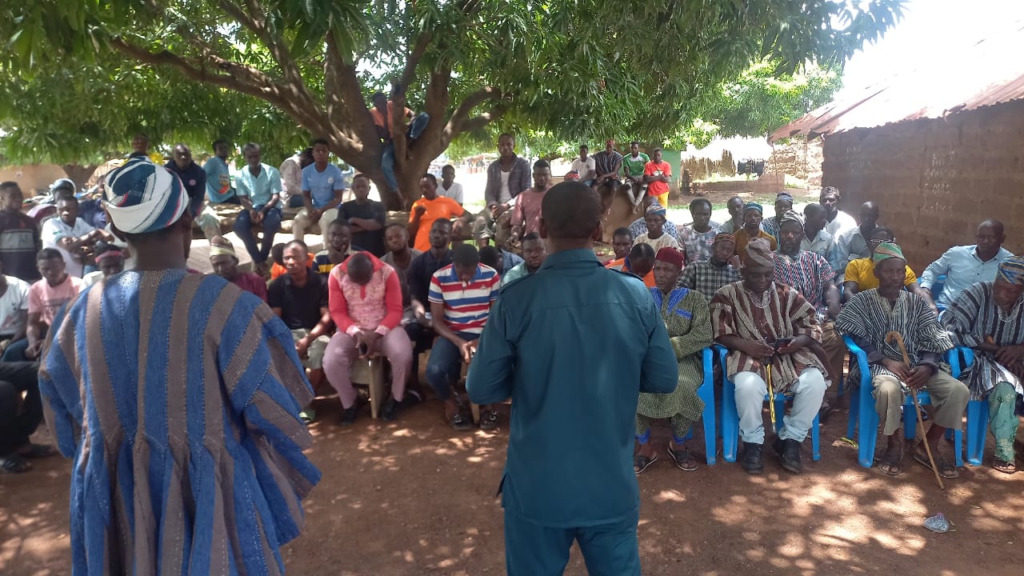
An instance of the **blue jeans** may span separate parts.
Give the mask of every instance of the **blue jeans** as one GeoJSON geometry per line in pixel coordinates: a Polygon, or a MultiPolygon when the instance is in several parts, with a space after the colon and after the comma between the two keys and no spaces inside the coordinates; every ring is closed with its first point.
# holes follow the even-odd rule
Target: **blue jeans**
{"type": "MultiPolygon", "coordinates": [[[[381,167],[388,185],[391,190],[397,191],[398,187],[397,180],[394,173],[395,154],[393,141],[389,141],[384,144],[382,154],[381,163],[381,167]]],[[[420,113],[413,118],[409,125],[407,132],[407,137],[410,141],[416,139],[421,135],[429,120],[429,115],[425,113],[420,113]]]]}
{"type": "Polygon", "coordinates": [[[288,208],[304,208],[304,203],[303,196],[304,195],[300,194],[291,196],[288,201],[288,208]]]}
{"type": "MultiPolygon", "coordinates": [[[[459,377],[463,360],[462,353],[456,345],[446,338],[441,337],[436,341],[429,357],[426,369],[426,377],[429,384],[441,400],[448,400],[451,396],[452,385],[459,377]]],[[[457,336],[467,341],[474,341],[479,338],[479,334],[470,334],[462,332],[456,332],[457,336]]]]}
{"type": "Polygon", "coordinates": [[[15,362],[22,362],[31,361],[26,357],[26,352],[29,345],[27,338],[24,338],[20,340],[10,342],[0,357],[0,363],[15,362]]]}
{"type": "MultiPolygon", "coordinates": [[[[266,261],[269,257],[275,234],[280,230],[282,218],[281,209],[275,206],[267,211],[261,224],[263,233],[263,245],[261,250],[258,246],[255,236],[252,231],[252,224],[249,210],[242,210],[239,214],[234,226],[234,230],[244,243],[251,258],[255,264],[260,264],[266,261]]],[[[263,207],[253,207],[258,211],[263,207]]]]}

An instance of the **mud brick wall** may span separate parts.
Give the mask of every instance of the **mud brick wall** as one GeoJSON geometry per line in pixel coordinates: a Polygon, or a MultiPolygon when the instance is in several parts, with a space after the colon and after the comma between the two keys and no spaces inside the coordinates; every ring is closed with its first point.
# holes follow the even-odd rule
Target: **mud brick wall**
{"type": "Polygon", "coordinates": [[[1024,100],[950,115],[942,119],[915,120],[876,128],[857,129],[824,137],[823,186],[835,186],[843,192],[842,208],[856,216],[862,202],[869,200],[878,201],[881,211],[880,224],[893,228],[911,267],[919,274],[951,245],[973,244],[976,225],[988,218],[1000,219],[1006,226],[1007,240],[1005,247],[1016,254],[1024,254],[1024,231],[1019,225],[1024,222],[1024,100]]]}

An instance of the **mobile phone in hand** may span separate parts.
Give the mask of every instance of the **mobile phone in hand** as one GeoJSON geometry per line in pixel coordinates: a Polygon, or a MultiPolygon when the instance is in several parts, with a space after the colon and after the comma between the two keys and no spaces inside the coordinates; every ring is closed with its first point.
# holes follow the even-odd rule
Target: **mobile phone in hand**
{"type": "Polygon", "coordinates": [[[781,348],[788,347],[792,342],[794,338],[778,338],[773,344],[773,348],[776,352],[781,348]]]}

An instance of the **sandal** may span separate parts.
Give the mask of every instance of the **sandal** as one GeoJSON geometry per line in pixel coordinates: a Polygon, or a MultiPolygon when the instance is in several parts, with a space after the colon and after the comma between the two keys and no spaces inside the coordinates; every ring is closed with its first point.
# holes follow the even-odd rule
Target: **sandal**
{"type": "Polygon", "coordinates": [[[696,459],[687,448],[682,447],[678,450],[673,450],[670,446],[668,449],[668,454],[678,468],[684,471],[694,471],[698,469],[698,464],[696,459]]]}
{"type": "Polygon", "coordinates": [[[481,413],[480,420],[480,429],[487,431],[496,429],[498,426],[498,415],[496,411],[492,410],[486,410],[481,413]]]}
{"type": "Polygon", "coordinates": [[[16,474],[28,472],[32,469],[31,463],[16,453],[0,459],[0,472],[11,474],[16,474]]]}
{"type": "Polygon", "coordinates": [[[634,457],[634,469],[636,474],[638,475],[645,471],[649,467],[658,460],[657,454],[651,458],[639,454],[634,457]]]}
{"type": "Polygon", "coordinates": [[[465,414],[460,411],[454,414],[449,420],[449,422],[452,428],[457,431],[469,431],[472,427],[472,422],[465,414]]]}
{"type": "Polygon", "coordinates": [[[306,425],[308,425],[314,422],[316,416],[315,411],[311,408],[300,410],[299,415],[300,420],[306,425]]]}
{"type": "Polygon", "coordinates": [[[24,451],[18,451],[18,455],[26,459],[39,459],[51,457],[57,455],[57,451],[50,445],[34,444],[29,444],[28,450],[24,451]]]}
{"type": "MultiPolygon", "coordinates": [[[[938,474],[945,479],[955,479],[959,477],[959,473],[954,465],[940,455],[936,459],[936,465],[938,469],[938,474]]],[[[931,470],[932,468],[926,453],[921,450],[917,450],[914,455],[914,460],[931,470]]]]}
{"type": "Polygon", "coordinates": [[[995,470],[1007,474],[1014,474],[1017,470],[1015,462],[1010,461],[1006,461],[998,459],[994,459],[992,467],[995,470]]]}
{"type": "Polygon", "coordinates": [[[899,451],[895,456],[884,456],[881,461],[878,467],[881,472],[887,475],[895,477],[901,475],[901,464],[904,453],[902,445],[899,451]]]}

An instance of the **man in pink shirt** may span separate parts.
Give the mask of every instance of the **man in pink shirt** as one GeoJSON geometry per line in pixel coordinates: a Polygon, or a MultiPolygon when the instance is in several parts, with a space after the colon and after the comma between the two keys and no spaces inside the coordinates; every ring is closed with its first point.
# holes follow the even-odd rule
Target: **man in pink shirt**
{"type": "Polygon", "coordinates": [[[258,274],[250,272],[243,272],[238,270],[239,261],[234,248],[230,241],[220,236],[216,236],[210,240],[210,262],[215,274],[251,293],[259,297],[266,303],[268,299],[268,290],[266,280],[258,274]]]}
{"type": "Polygon", "coordinates": [[[533,164],[533,176],[534,186],[524,191],[517,197],[511,221],[512,233],[509,241],[509,245],[519,241],[525,235],[539,231],[539,222],[541,214],[541,207],[544,196],[550,188],[551,171],[549,163],[545,160],[541,159],[533,164]]]}
{"type": "Polygon", "coordinates": [[[394,420],[399,404],[403,401],[408,372],[412,364],[412,344],[404,330],[399,327],[403,312],[401,287],[398,274],[394,269],[367,252],[358,252],[331,270],[328,281],[330,314],[338,330],[328,343],[324,359],[324,370],[329,381],[338,392],[344,411],[341,423],[347,425],[353,423],[358,413],[357,394],[351,383],[350,368],[356,357],[364,358],[375,353],[383,354],[391,363],[392,383],[392,395],[385,403],[380,416],[385,420],[394,420]]]}
{"type": "Polygon", "coordinates": [[[28,315],[26,359],[33,360],[38,358],[46,335],[58,311],[65,305],[76,298],[83,286],[83,280],[66,274],[64,259],[60,252],[53,248],[45,248],[37,255],[37,266],[42,278],[30,287],[28,298],[29,302],[28,315]]]}

